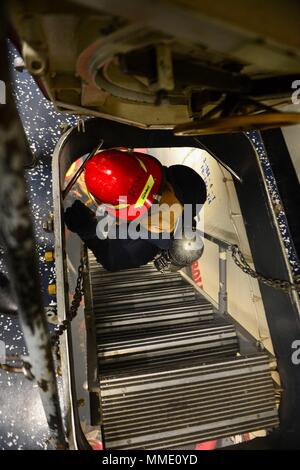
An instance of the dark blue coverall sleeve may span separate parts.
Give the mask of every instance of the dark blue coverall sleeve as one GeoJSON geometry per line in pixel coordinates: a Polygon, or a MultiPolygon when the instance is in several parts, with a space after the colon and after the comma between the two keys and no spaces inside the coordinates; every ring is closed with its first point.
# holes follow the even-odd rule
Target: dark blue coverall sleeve
{"type": "Polygon", "coordinates": [[[133,268],[141,266],[153,260],[155,256],[159,253],[160,249],[145,239],[139,239],[135,240],[127,239],[112,238],[102,239],[98,238],[96,234],[97,220],[94,213],[77,199],[72,206],[66,210],[64,216],[66,224],[71,231],[77,233],[87,246],[93,253],[100,264],[108,271],[117,271],[123,269],[133,268]]]}

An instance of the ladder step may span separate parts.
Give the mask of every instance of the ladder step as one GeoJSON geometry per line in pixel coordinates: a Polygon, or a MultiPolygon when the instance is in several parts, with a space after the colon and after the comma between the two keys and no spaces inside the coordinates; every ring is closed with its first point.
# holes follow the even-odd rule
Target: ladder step
{"type": "MultiPolygon", "coordinates": [[[[103,295],[106,294],[111,294],[118,293],[120,294],[130,292],[135,292],[154,291],[161,287],[162,283],[161,279],[154,278],[152,277],[147,277],[137,278],[133,280],[114,283],[110,282],[108,283],[101,282],[102,291],[103,295]]],[[[163,283],[164,287],[172,288],[173,287],[177,288],[186,287],[186,283],[182,279],[174,278],[170,279],[166,278],[163,283]]],[[[94,277],[92,281],[95,281],[94,277]]]]}
{"type": "Polygon", "coordinates": [[[103,418],[104,441],[107,449],[173,449],[203,441],[266,428],[272,428],[278,425],[278,416],[275,403],[273,386],[269,368],[269,358],[265,354],[251,357],[222,360],[203,365],[184,366],[180,368],[175,365],[159,372],[145,373],[141,372],[133,375],[125,374],[115,377],[103,376],[101,380],[101,410],[103,418]]]}
{"type": "Polygon", "coordinates": [[[163,308],[152,309],[154,308],[145,309],[141,311],[123,310],[107,313],[103,311],[99,313],[95,313],[96,328],[98,333],[103,333],[116,332],[136,329],[144,329],[147,333],[149,329],[178,326],[182,325],[186,327],[207,322],[212,321],[213,317],[213,311],[212,307],[208,306],[197,305],[197,303],[191,303],[183,306],[174,305],[174,307],[167,306],[163,308]]]}
{"type": "Polygon", "coordinates": [[[170,302],[163,305],[151,305],[138,309],[131,305],[127,308],[122,306],[118,309],[114,309],[111,313],[109,310],[109,305],[107,306],[102,305],[101,300],[97,302],[94,301],[94,313],[102,318],[105,316],[114,315],[112,316],[121,315],[133,315],[134,317],[152,315],[159,315],[157,314],[167,315],[171,319],[173,315],[179,314],[183,315],[188,313],[193,314],[193,312],[196,316],[204,314],[203,312],[213,312],[213,307],[209,303],[196,299],[191,299],[184,302],[176,302],[176,300],[171,303],[170,302]]]}
{"type": "Polygon", "coordinates": [[[132,289],[119,292],[110,291],[105,294],[102,289],[101,285],[93,287],[93,295],[94,299],[101,298],[101,303],[110,303],[119,300],[124,300],[124,302],[139,301],[146,297],[149,299],[154,298],[161,298],[167,295],[172,295],[176,294],[185,295],[189,295],[195,298],[195,291],[193,287],[185,284],[181,284],[180,286],[172,286],[165,285],[149,290],[145,290],[141,291],[132,289]]]}
{"type": "Polygon", "coordinates": [[[102,285],[108,288],[114,289],[115,288],[123,288],[121,287],[127,288],[128,284],[133,286],[141,284],[151,283],[155,284],[168,282],[175,283],[181,281],[182,284],[182,277],[177,275],[173,276],[166,275],[163,281],[160,276],[156,276],[152,274],[150,275],[143,275],[142,277],[137,275],[130,277],[126,277],[126,279],[122,278],[117,282],[110,279],[105,279],[102,275],[101,277],[93,276],[93,279],[97,281],[100,280],[102,285]]]}
{"type": "Polygon", "coordinates": [[[136,330],[130,332],[120,333],[113,336],[98,335],[98,353],[100,374],[105,373],[108,369],[112,375],[122,367],[129,369],[139,368],[143,362],[145,369],[149,364],[150,368],[155,362],[156,367],[168,362],[182,361],[183,357],[186,361],[196,358],[200,358],[199,359],[232,355],[236,354],[238,350],[238,343],[234,326],[232,325],[212,325],[202,328],[198,326],[181,328],[183,327],[163,328],[151,337],[151,332],[147,334],[136,330]]]}

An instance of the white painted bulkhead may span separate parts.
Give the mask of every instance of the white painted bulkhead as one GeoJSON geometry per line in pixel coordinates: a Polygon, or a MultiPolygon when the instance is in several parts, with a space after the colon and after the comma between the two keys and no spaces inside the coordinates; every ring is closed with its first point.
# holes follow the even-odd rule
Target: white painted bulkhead
{"type": "MultiPolygon", "coordinates": [[[[206,151],[194,148],[167,148],[165,149],[148,149],[148,152],[160,160],[163,165],[182,164],[189,166],[199,173],[205,181],[207,186],[207,201],[201,212],[201,228],[207,233],[230,243],[237,244],[252,267],[252,260],[244,223],[231,174],[225,169],[206,151]]],[[[273,354],[273,350],[258,282],[244,273],[236,265],[228,252],[227,257],[227,277],[228,311],[231,316],[269,351],[273,354]]],[[[202,288],[217,304],[219,285],[219,250],[217,245],[210,241],[205,239],[205,247],[203,255],[198,262],[198,266],[201,276],[201,281],[198,275],[195,279],[198,284],[202,284],[202,288]]]]}

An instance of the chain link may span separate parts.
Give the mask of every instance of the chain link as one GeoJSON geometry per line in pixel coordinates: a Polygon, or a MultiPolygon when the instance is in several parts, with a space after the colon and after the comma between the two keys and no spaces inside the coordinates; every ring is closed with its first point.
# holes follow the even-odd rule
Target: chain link
{"type": "Polygon", "coordinates": [[[249,265],[241,251],[237,245],[231,245],[230,250],[233,259],[236,265],[245,273],[256,279],[261,282],[271,287],[281,290],[285,292],[289,292],[292,290],[300,291],[300,276],[296,277],[293,283],[286,280],[282,280],[270,277],[265,276],[262,274],[257,272],[249,266],[249,265]]]}
{"type": "MultiPolygon", "coordinates": [[[[80,263],[78,269],[78,275],[75,290],[67,319],[63,321],[58,325],[56,325],[55,329],[50,339],[52,348],[54,351],[58,360],[59,360],[59,343],[60,337],[63,333],[68,327],[77,314],[83,295],[83,285],[84,263],[84,258],[81,258],[80,263]]],[[[32,367],[30,363],[24,360],[17,355],[9,357],[7,357],[6,360],[19,361],[18,366],[12,364],[4,363],[0,363],[0,370],[6,371],[10,373],[21,373],[30,380],[34,380],[34,377],[31,371],[32,367]]]]}
{"type": "Polygon", "coordinates": [[[51,336],[51,343],[52,347],[58,346],[60,336],[64,333],[68,327],[77,314],[83,295],[83,281],[84,263],[84,259],[82,258],[79,265],[78,270],[78,275],[75,290],[70,308],[69,313],[66,319],[62,321],[59,325],[57,325],[54,332],[51,336]]]}

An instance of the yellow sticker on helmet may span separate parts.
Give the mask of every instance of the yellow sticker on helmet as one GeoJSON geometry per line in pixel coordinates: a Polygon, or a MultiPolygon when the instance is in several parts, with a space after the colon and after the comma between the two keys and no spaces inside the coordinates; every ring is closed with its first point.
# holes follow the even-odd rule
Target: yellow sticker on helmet
{"type": "Polygon", "coordinates": [[[152,175],[150,175],[139,197],[134,207],[137,208],[143,206],[145,201],[147,198],[154,184],[154,179],[152,175]]]}

